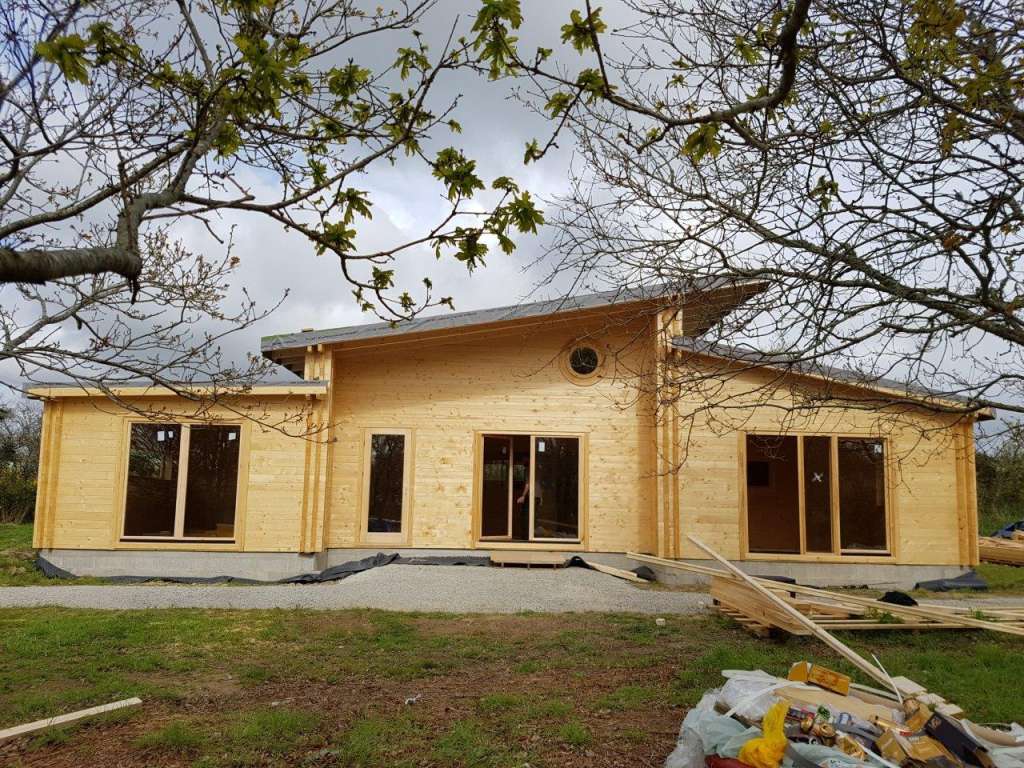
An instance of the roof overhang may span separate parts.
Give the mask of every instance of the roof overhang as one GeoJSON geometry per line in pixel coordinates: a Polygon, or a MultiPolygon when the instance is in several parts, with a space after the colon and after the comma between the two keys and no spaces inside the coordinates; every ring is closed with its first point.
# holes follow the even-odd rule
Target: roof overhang
{"type": "Polygon", "coordinates": [[[306,352],[328,346],[337,349],[373,348],[443,337],[461,337],[536,325],[553,321],[566,321],[618,313],[653,313],[663,309],[706,301],[710,310],[706,314],[708,328],[748,298],[764,290],[763,282],[709,279],[683,287],[665,285],[636,289],[622,289],[504,307],[440,315],[393,323],[376,323],[269,336],[260,341],[263,356],[302,376],[306,352]]]}
{"type": "Polygon", "coordinates": [[[322,397],[328,393],[328,383],[320,381],[299,381],[285,384],[261,384],[237,387],[202,384],[163,385],[145,384],[112,385],[108,387],[87,386],[76,384],[45,384],[26,388],[25,393],[31,397],[43,399],[108,397],[131,398],[141,397],[146,398],[175,397],[189,395],[200,397],[274,397],[301,396],[322,397]]]}
{"type": "Polygon", "coordinates": [[[978,421],[987,421],[996,418],[993,409],[988,407],[972,407],[964,398],[897,381],[882,378],[865,382],[858,372],[838,367],[823,367],[808,370],[795,362],[787,362],[752,349],[741,349],[719,344],[702,344],[697,338],[677,336],[672,339],[671,347],[674,352],[690,354],[725,362],[736,367],[736,372],[761,369],[779,372],[783,374],[885,395],[895,402],[905,402],[946,412],[972,415],[978,421]]]}

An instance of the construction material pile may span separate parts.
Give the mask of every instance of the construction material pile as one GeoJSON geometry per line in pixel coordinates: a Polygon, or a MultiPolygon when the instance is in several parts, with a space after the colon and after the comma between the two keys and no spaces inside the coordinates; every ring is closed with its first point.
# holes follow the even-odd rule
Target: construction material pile
{"type": "Polygon", "coordinates": [[[892,692],[855,684],[846,675],[803,661],[793,665],[786,680],[760,671],[724,670],[725,684],[706,693],[684,719],[676,748],[666,761],[666,768],[856,768],[863,766],[890,768],[1024,768],[1024,728],[1014,723],[1007,731],[981,726],[938,710],[960,711],[906,678],[891,678],[892,692]]]}
{"type": "Polygon", "coordinates": [[[1006,527],[990,537],[979,537],[979,557],[983,562],[1019,566],[1024,566],[1024,521],[1006,527]]]}

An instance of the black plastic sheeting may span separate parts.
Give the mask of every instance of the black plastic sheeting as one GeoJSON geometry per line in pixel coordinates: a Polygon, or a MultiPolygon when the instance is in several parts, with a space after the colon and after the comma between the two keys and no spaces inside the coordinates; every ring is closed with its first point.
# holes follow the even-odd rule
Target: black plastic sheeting
{"type": "Polygon", "coordinates": [[[915,585],[916,589],[941,592],[961,589],[980,590],[988,590],[988,583],[973,570],[972,570],[953,578],[938,579],[920,582],[915,585]]]}
{"type": "Polygon", "coordinates": [[[878,601],[901,606],[916,606],[920,604],[912,597],[904,592],[895,590],[893,591],[887,591],[878,601]]]}
{"type": "Polygon", "coordinates": [[[1024,531],[1024,520],[1009,524],[1001,529],[992,534],[992,537],[999,538],[1012,538],[1012,533],[1016,531],[1024,531]]]}
{"type": "MultiPolygon", "coordinates": [[[[464,557],[451,556],[403,557],[395,553],[386,554],[379,552],[373,556],[333,566],[318,572],[305,573],[277,580],[258,580],[224,575],[209,577],[185,576],[122,576],[104,577],[104,581],[122,584],[136,584],[150,582],[158,582],[184,584],[249,584],[253,585],[290,584],[314,584],[341,580],[360,572],[391,564],[487,566],[490,561],[489,557],[470,556],[464,557]]],[[[77,578],[74,574],[56,566],[41,556],[37,556],[36,565],[48,578],[65,579],[77,578]]]]}

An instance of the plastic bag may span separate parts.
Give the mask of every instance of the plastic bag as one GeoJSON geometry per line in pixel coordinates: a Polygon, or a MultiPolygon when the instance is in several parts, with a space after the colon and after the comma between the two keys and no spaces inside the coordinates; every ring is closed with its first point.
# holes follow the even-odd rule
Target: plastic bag
{"type": "Polygon", "coordinates": [[[721,673],[728,679],[718,692],[718,701],[731,711],[751,721],[761,721],[773,704],[779,700],[774,691],[780,687],[793,686],[793,682],[776,677],[761,670],[750,671],[740,670],[726,670],[721,673]]]}
{"type": "Polygon", "coordinates": [[[735,757],[744,743],[757,734],[756,730],[748,729],[733,719],[718,714],[713,710],[719,693],[717,689],[705,694],[697,705],[688,712],[682,724],[676,747],[666,760],[664,768],[704,768],[704,759],[706,755],[717,754],[728,757],[735,757]]]}
{"type": "Polygon", "coordinates": [[[788,742],[784,730],[785,719],[788,709],[787,705],[783,702],[778,702],[769,709],[762,722],[763,735],[744,744],[738,756],[741,761],[755,768],[778,768],[783,759],[788,742]]]}

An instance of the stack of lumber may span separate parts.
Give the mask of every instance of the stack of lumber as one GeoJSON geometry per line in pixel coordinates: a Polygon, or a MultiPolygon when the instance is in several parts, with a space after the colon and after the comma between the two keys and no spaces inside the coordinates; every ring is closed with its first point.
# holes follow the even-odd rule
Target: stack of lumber
{"type": "MultiPolygon", "coordinates": [[[[769,581],[766,586],[795,609],[821,627],[831,630],[860,630],[955,629],[968,628],[961,620],[969,609],[926,606],[924,615],[915,611],[915,607],[900,606],[869,599],[829,592],[828,596],[798,597],[783,585],[771,586],[769,581]]],[[[811,635],[809,630],[748,585],[730,578],[715,576],[711,578],[710,592],[720,612],[736,621],[753,634],[763,637],[775,634],[780,630],[793,635],[811,635]]],[[[990,621],[1024,629],[1024,612],[1006,611],[986,611],[984,615],[990,621]]]]}
{"type": "Polygon", "coordinates": [[[721,612],[734,619],[750,632],[760,636],[782,632],[799,635],[818,635],[821,630],[983,629],[1024,637],[1024,611],[1017,609],[977,609],[928,605],[903,606],[861,596],[778,582],[740,573],[729,563],[730,571],[644,555],[629,553],[633,559],[707,576],[711,582],[711,594],[721,612]]]}
{"type": "Polygon", "coordinates": [[[1024,532],[1015,531],[1011,539],[992,537],[979,537],[979,557],[984,562],[1020,566],[1024,566],[1024,532]]]}

